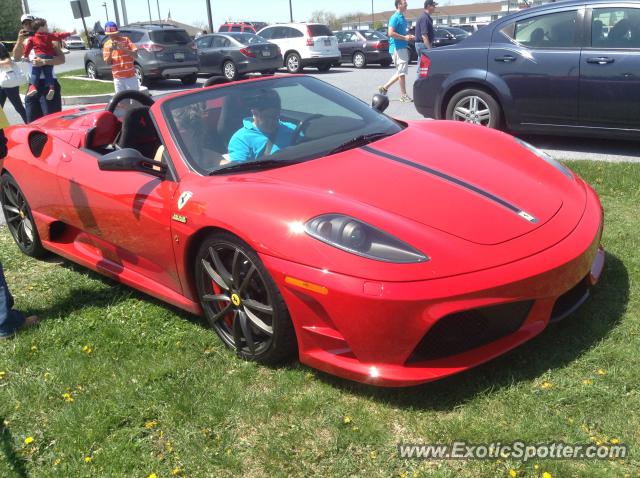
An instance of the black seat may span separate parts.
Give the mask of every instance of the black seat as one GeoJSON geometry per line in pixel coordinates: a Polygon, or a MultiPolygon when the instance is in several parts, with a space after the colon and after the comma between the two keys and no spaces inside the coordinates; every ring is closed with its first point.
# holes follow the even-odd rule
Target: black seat
{"type": "Polygon", "coordinates": [[[139,106],[127,111],[123,119],[121,132],[120,136],[116,142],[117,147],[121,149],[128,148],[132,148],[137,150],[144,156],[148,158],[153,158],[158,148],[161,144],[156,128],[150,116],[148,106],[139,106]]]}

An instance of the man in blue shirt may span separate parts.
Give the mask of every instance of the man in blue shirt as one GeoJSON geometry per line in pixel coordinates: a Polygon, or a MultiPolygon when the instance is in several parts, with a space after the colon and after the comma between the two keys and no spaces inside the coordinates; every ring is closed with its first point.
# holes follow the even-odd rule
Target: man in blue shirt
{"type": "Polygon", "coordinates": [[[397,81],[399,82],[401,93],[400,101],[407,104],[413,100],[406,94],[406,83],[405,79],[408,68],[409,60],[408,42],[415,38],[412,34],[407,34],[408,28],[407,22],[404,16],[408,6],[407,0],[395,0],[396,11],[391,17],[388,23],[388,34],[390,41],[389,51],[392,55],[396,68],[396,72],[389,80],[389,81],[378,89],[380,93],[386,95],[390,87],[397,81]]]}
{"type": "Polygon", "coordinates": [[[266,157],[292,144],[296,126],[291,123],[280,121],[281,100],[277,92],[270,89],[263,89],[256,94],[255,100],[250,101],[252,117],[243,118],[243,127],[234,133],[230,140],[228,147],[229,161],[251,161],[266,157]]]}
{"type": "Polygon", "coordinates": [[[434,11],[437,4],[434,0],[426,0],[424,3],[424,11],[417,20],[416,27],[416,38],[415,47],[418,59],[417,60],[418,68],[417,66],[418,79],[420,75],[420,62],[422,54],[427,52],[425,50],[432,48],[434,37],[433,21],[431,16],[434,11]]]}

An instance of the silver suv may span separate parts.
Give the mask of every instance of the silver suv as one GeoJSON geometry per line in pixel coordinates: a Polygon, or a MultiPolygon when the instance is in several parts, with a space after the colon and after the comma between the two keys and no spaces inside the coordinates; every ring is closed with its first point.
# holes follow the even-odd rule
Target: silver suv
{"type": "MultiPolygon", "coordinates": [[[[197,51],[194,43],[185,30],[168,25],[150,24],[131,24],[120,28],[120,34],[129,38],[138,47],[138,55],[135,61],[136,76],[144,86],[154,79],[173,79],[178,78],[186,85],[196,84],[199,65],[197,51]]],[[[102,54],[102,47],[108,37],[102,36],[85,55],[84,59],[85,69],[89,78],[111,77],[111,66],[104,62],[102,54]]]]}

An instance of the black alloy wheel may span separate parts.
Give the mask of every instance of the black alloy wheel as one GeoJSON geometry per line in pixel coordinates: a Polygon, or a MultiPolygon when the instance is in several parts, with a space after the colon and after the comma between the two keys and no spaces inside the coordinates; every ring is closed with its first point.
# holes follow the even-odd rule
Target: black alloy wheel
{"type": "Polygon", "coordinates": [[[30,208],[22,191],[13,177],[7,173],[4,173],[0,181],[1,199],[5,219],[9,230],[14,240],[23,253],[31,257],[39,258],[47,255],[47,251],[42,246],[36,226],[30,208]]]}
{"type": "Polygon", "coordinates": [[[292,357],[297,347],[295,332],[284,301],[273,280],[255,252],[245,243],[238,238],[228,233],[213,233],[203,241],[196,257],[195,270],[198,296],[208,323],[216,332],[227,346],[234,350],[241,358],[266,364],[277,363],[292,357]]]}

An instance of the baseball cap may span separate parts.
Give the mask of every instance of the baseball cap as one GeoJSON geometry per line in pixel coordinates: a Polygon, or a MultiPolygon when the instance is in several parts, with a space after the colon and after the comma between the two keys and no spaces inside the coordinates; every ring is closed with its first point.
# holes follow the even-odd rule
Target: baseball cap
{"type": "Polygon", "coordinates": [[[425,9],[426,8],[431,6],[435,7],[438,5],[436,1],[434,0],[426,0],[424,4],[425,9]]]}
{"type": "Polygon", "coordinates": [[[26,21],[32,21],[36,18],[33,15],[29,14],[23,14],[20,19],[21,23],[24,23],[26,21]]]}
{"type": "Polygon", "coordinates": [[[119,30],[117,24],[114,22],[110,21],[105,23],[105,27],[104,28],[105,34],[109,35],[112,34],[117,34],[119,30]]]}

